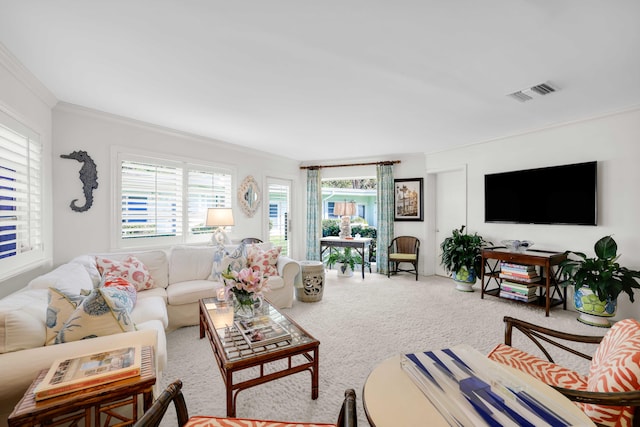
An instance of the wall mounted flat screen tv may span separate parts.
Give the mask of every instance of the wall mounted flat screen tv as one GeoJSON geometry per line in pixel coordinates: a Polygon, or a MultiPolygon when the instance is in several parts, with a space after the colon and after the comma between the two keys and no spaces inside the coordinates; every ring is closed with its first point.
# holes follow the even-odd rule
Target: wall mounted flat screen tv
{"type": "Polygon", "coordinates": [[[582,163],[490,174],[485,175],[485,222],[542,224],[597,225],[597,161],[582,163]]]}

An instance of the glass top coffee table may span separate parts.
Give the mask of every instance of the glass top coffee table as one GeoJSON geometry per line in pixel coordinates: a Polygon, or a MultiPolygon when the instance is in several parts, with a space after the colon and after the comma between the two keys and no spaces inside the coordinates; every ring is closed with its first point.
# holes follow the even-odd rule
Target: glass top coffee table
{"type": "Polygon", "coordinates": [[[281,313],[266,300],[256,312],[256,316],[266,316],[287,330],[291,334],[288,339],[265,345],[249,345],[233,322],[233,307],[214,298],[206,298],[199,301],[200,338],[208,337],[225,385],[226,395],[227,416],[236,417],[236,395],[242,390],[299,372],[307,371],[311,372],[311,396],[314,400],[318,398],[319,370],[318,350],[320,342],[313,337],[287,316],[281,313]],[[242,376],[250,378],[234,381],[234,374],[246,370],[251,372],[242,376]]]}

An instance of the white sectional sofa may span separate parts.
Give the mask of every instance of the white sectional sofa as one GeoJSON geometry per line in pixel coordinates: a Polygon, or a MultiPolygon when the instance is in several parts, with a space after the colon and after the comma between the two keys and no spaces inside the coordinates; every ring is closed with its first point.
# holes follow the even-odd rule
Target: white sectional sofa
{"type": "MultiPolygon", "coordinates": [[[[24,288],[0,300],[0,376],[2,383],[0,390],[0,426],[6,425],[8,416],[40,370],[48,368],[55,359],[112,348],[133,343],[155,346],[156,368],[160,377],[166,366],[167,360],[165,331],[198,324],[198,302],[200,298],[213,297],[223,284],[211,279],[214,248],[210,246],[176,246],[166,250],[136,251],[117,253],[82,255],[33,280],[24,288]],[[82,289],[90,289],[100,283],[100,275],[95,263],[96,255],[119,261],[131,255],[139,259],[148,269],[156,287],[137,292],[137,300],[130,316],[136,326],[135,331],[46,346],[46,316],[49,286],[76,294],[82,289]]],[[[265,296],[278,308],[291,308],[294,291],[294,281],[300,270],[299,264],[287,257],[279,256],[277,264],[279,276],[269,279],[271,290],[265,296]]]]}

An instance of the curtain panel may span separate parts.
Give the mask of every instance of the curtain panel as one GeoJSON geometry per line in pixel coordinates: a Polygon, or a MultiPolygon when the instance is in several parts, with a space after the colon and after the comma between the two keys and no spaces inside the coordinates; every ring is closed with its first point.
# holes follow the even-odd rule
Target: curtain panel
{"type": "Polygon", "coordinates": [[[386,275],[388,271],[388,253],[387,249],[394,236],[394,189],[393,164],[381,164],[377,166],[377,183],[378,187],[377,198],[378,209],[377,220],[377,249],[376,253],[377,273],[386,275]]]}
{"type": "Polygon", "coordinates": [[[321,177],[319,169],[307,169],[307,212],[306,255],[306,260],[322,261],[320,257],[321,218],[321,177]]]}

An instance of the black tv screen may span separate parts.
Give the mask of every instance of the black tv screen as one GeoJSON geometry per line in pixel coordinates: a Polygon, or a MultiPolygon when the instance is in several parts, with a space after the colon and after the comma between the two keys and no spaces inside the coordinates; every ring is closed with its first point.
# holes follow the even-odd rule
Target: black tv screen
{"type": "Polygon", "coordinates": [[[597,225],[597,161],[582,163],[490,174],[485,175],[485,222],[493,222],[541,224],[597,225]]]}

